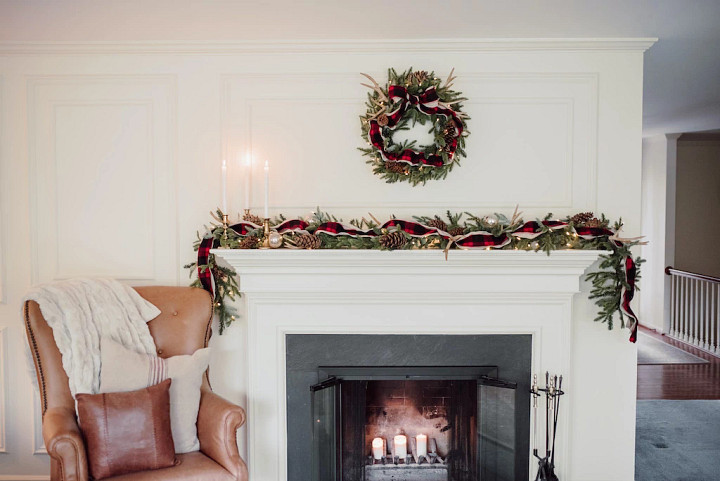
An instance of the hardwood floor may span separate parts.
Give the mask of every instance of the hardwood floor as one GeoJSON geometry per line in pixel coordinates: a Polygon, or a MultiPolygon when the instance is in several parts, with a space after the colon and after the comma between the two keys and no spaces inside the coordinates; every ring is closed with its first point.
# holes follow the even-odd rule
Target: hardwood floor
{"type": "Polygon", "coordinates": [[[710,362],[703,364],[662,365],[639,365],[637,371],[637,399],[641,400],[660,399],[683,400],[692,399],[720,399],[720,358],[714,356],[651,330],[641,327],[642,332],[666,343],[673,345],[710,362]]]}

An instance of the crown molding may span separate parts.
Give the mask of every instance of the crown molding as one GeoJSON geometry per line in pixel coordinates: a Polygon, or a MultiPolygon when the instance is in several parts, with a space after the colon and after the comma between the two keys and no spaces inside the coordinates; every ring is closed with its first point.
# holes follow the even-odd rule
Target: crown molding
{"type": "Polygon", "coordinates": [[[460,52],[545,51],[633,51],[644,52],[656,42],[658,38],[490,38],[486,39],[441,39],[323,40],[239,41],[214,42],[210,41],[7,41],[0,42],[0,55],[61,54],[203,54],[227,55],[231,54],[340,53],[405,52],[460,52]]]}

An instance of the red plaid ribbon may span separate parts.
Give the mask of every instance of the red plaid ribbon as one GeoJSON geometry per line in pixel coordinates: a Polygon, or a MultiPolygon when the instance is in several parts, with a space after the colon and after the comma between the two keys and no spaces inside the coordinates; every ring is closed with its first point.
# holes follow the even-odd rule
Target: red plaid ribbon
{"type": "Polygon", "coordinates": [[[620,307],[623,313],[627,315],[630,320],[628,324],[631,333],[629,338],[630,342],[635,343],[637,340],[638,319],[632,309],[631,304],[636,288],[637,267],[631,255],[625,258],[625,271],[626,281],[629,287],[627,289],[624,285],[621,292],[621,302],[620,307]]]}
{"type": "MultiPolygon", "coordinates": [[[[427,115],[442,115],[450,119],[455,126],[456,134],[448,148],[448,157],[452,160],[457,148],[457,140],[463,131],[462,121],[452,109],[439,107],[439,99],[435,87],[428,88],[420,96],[411,94],[405,87],[397,85],[391,85],[388,90],[390,101],[399,102],[398,108],[394,111],[387,114],[388,121],[387,128],[394,129],[401,120],[408,109],[413,106],[427,115]]],[[[444,161],[441,155],[434,154],[426,155],[411,149],[407,149],[399,153],[385,151],[385,139],[382,133],[382,129],[376,120],[371,120],[368,136],[368,140],[378,150],[385,161],[402,162],[414,165],[425,165],[435,167],[444,166],[444,161]]]]}

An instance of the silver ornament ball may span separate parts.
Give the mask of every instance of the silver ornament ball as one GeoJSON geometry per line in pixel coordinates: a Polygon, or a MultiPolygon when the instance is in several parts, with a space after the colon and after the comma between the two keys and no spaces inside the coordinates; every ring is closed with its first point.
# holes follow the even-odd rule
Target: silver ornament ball
{"type": "Polygon", "coordinates": [[[482,222],[486,225],[490,227],[494,227],[498,222],[498,218],[494,215],[489,215],[482,218],[482,222]]]}
{"type": "Polygon", "coordinates": [[[282,235],[275,231],[273,231],[269,233],[268,239],[268,243],[270,248],[277,248],[281,247],[283,243],[283,239],[282,235]]]}

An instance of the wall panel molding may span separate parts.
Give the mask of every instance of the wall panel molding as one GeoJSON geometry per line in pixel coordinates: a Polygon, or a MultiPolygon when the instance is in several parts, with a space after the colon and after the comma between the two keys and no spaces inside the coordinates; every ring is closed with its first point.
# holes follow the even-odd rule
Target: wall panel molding
{"type": "Polygon", "coordinates": [[[92,75],[48,75],[28,77],[28,143],[30,163],[33,282],[44,282],[78,276],[97,276],[112,277],[138,284],[173,283],[177,281],[175,246],[176,206],[175,157],[176,149],[176,79],[174,75],[130,75],[114,76],[92,75]]]}
{"type": "Polygon", "coordinates": [[[47,455],[47,452],[42,432],[42,412],[38,389],[36,385],[32,385],[32,405],[33,413],[32,417],[33,435],[33,446],[32,455],[47,455]]]}
{"type": "Polygon", "coordinates": [[[643,52],[656,42],[656,38],[499,38],[495,39],[437,39],[430,41],[413,39],[377,40],[257,41],[237,41],[215,42],[192,41],[86,42],[0,42],[0,54],[138,54],[252,54],[275,53],[358,53],[413,52],[420,53],[443,52],[512,52],[535,51],[636,51],[643,52]]]}
{"type": "MultiPolygon", "coordinates": [[[[388,186],[372,175],[357,147],[363,146],[357,116],[364,112],[362,101],[366,94],[356,72],[255,73],[224,75],[221,80],[223,156],[231,159],[244,148],[262,146],[260,157],[271,159],[271,209],[275,211],[305,212],[319,206],[324,209],[363,215],[370,209],[377,213],[392,207],[397,215],[412,215],[422,211],[469,210],[480,211],[513,209],[517,203],[534,214],[595,210],[597,205],[597,131],[598,73],[498,72],[470,72],[462,73],[458,88],[470,99],[464,105],[471,118],[469,122],[468,158],[442,182],[429,182],[426,186],[414,188],[399,184],[388,186]],[[318,182],[318,178],[344,178],[356,178],[354,184],[338,189],[318,182]],[[533,181],[512,182],[519,171],[530,172],[533,181]],[[476,182],[484,183],[484,188],[478,192],[476,182]],[[274,183],[282,185],[282,190],[273,187],[274,183]],[[507,136],[515,130],[517,137],[507,136]]],[[[252,208],[261,208],[261,191],[255,187],[251,197],[252,208]]],[[[262,178],[262,159],[258,159],[251,174],[256,178],[262,178]]]]}
{"type": "Polygon", "coordinates": [[[5,289],[6,277],[6,267],[5,263],[7,258],[6,247],[7,244],[5,222],[6,217],[5,206],[6,201],[1,194],[6,190],[5,184],[6,168],[5,160],[6,156],[5,151],[6,147],[5,136],[5,106],[3,101],[4,97],[4,78],[0,74],[0,305],[7,302],[5,289]]]}
{"type": "Polygon", "coordinates": [[[2,326],[0,329],[0,453],[4,453],[7,451],[6,436],[6,424],[7,414],[6,410],[8,405],[6,397],[7,369],[8,365],[7,353],[7,343],[5,335],[6,326],[2,326]]]}
{"type": "Polygon", "coordinates": [[[46,475],[14,475],[0,474],[0,481],[49,481],[50,477],[46,475]]]}

